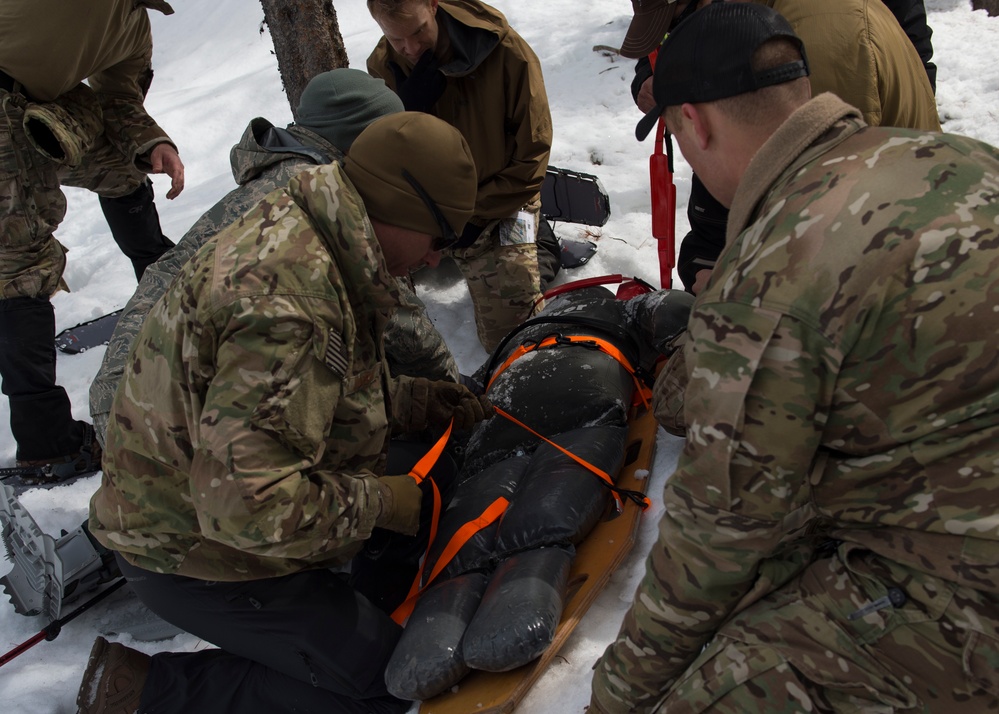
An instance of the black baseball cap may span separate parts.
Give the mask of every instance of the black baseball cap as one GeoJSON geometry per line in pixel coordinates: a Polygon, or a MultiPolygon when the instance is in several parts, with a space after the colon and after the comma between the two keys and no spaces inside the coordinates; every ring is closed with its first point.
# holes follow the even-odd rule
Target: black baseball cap
{"type": "Polygon", "coordinates": [[[684,19],[668,36],[659,49],[653,83],[653,95],[657,105],[636,126],[636,136],[640,141],[645,139],[667,106],[713,101],[742,94],[807,76],[809,71],[803,43],[786,19],[775,10],[752,2],[725,2],[717,0],[684,19]],[[797,44],[803,59],[759,72],[752,71],[752,59],[756,50],[767,41],[784,37],[797,44]]]}

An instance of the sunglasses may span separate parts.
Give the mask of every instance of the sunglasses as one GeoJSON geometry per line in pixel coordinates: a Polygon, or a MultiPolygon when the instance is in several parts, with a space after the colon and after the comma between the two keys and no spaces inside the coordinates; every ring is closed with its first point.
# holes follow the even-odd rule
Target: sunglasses
{"type": "Polygon", "coordinates": [[[454,245],[459,239],[452,227],[428,193],[416,179],[404,168],[401,174],[411,185],[437,222],[440,230],[440,236],[433,238],[431,249],[435,251],[441,251],[454,245]]]}

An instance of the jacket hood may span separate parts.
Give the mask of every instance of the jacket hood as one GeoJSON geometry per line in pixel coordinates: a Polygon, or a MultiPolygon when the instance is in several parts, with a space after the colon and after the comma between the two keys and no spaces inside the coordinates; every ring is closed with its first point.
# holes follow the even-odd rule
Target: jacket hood
{"type": "Polygon", "coordinates": [[[307,169],[291,180],[285,190],[302,212],[308,216],[310,225],[324,242],[350,292],[350,302],[358,310],[372,310],[380,313],[381,330],[398,301],[397,283],[388,271],[381,248],[370,224],[362,200],[344,173],[339,162],[307,169]]]}
{"type": "Polygon", "coordinates": [[[478,2],[470,2],[466,0],[442,0],[439,4],[438,22],[448,34],[451,46],[441,70],[445,75],[460,76],[473,72],[508,34],[510,27],[504,15],[497,10],[478,2]]]}
{"type": "Polygon", "coordinates": [[[344,159],[342,153],[322,137],[308,130],[293,124],[286,129],[279,128],[263,117],[257,117],[250,121],[240,140],[230,151],[230,163],[234,180],[241,186],[256,178],[267,169],[276,164],[292,159],[305,160],[318,165],[344,159]]]}
{"type": "MultiPolygon", "coordinates": [[[[439,0],[437,19],[442,31],[446,31],[450,40],[450,47],[440,70],[447,76],[464,76],[474,71],[510,33],[510,26],[503,14],[497,10],[472,0],[439,0]]],[[[408,67],[407,63],[392,47],[383,35],[370,57],[380,63],[390,60],[408,67]]]]}

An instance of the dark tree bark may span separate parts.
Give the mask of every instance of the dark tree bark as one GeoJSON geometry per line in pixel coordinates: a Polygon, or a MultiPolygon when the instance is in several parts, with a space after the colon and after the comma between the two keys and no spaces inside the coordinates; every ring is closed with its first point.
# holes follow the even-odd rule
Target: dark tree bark
{"type": "Polygon", "coordinates": [[[265,21],[269,28],[277,57],[280,76],[293,113],[295,115],[303,89],[313,77],[325,71],[348,66],[348,60],[332,0],[260,0],[263,8],[265,21]]]}
{"type": "Polygon", "coordinates": [[[972,9],[975,10],[986,9],[988,16],[999,16],[999,0],[971,0],[972,9]]]}

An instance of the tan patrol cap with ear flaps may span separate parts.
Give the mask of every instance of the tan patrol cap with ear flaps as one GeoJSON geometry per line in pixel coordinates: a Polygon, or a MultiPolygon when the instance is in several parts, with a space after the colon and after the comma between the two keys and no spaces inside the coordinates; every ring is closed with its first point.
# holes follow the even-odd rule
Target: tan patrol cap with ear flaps
{"type": "Polygon", "coordinates": [[[477,190],[477,174],[468,144],[457,130],[445,122],[431,115],[419,112],[403,112],[386,116],[371,123],[355,140],[344,163],[344,170],[360,195],[369,216],[388,224],[439,237],[441,231],[438,221],[402,172],[408,171],[427,192],[457,235],[461,234],[474,209],[477,190]]]}

